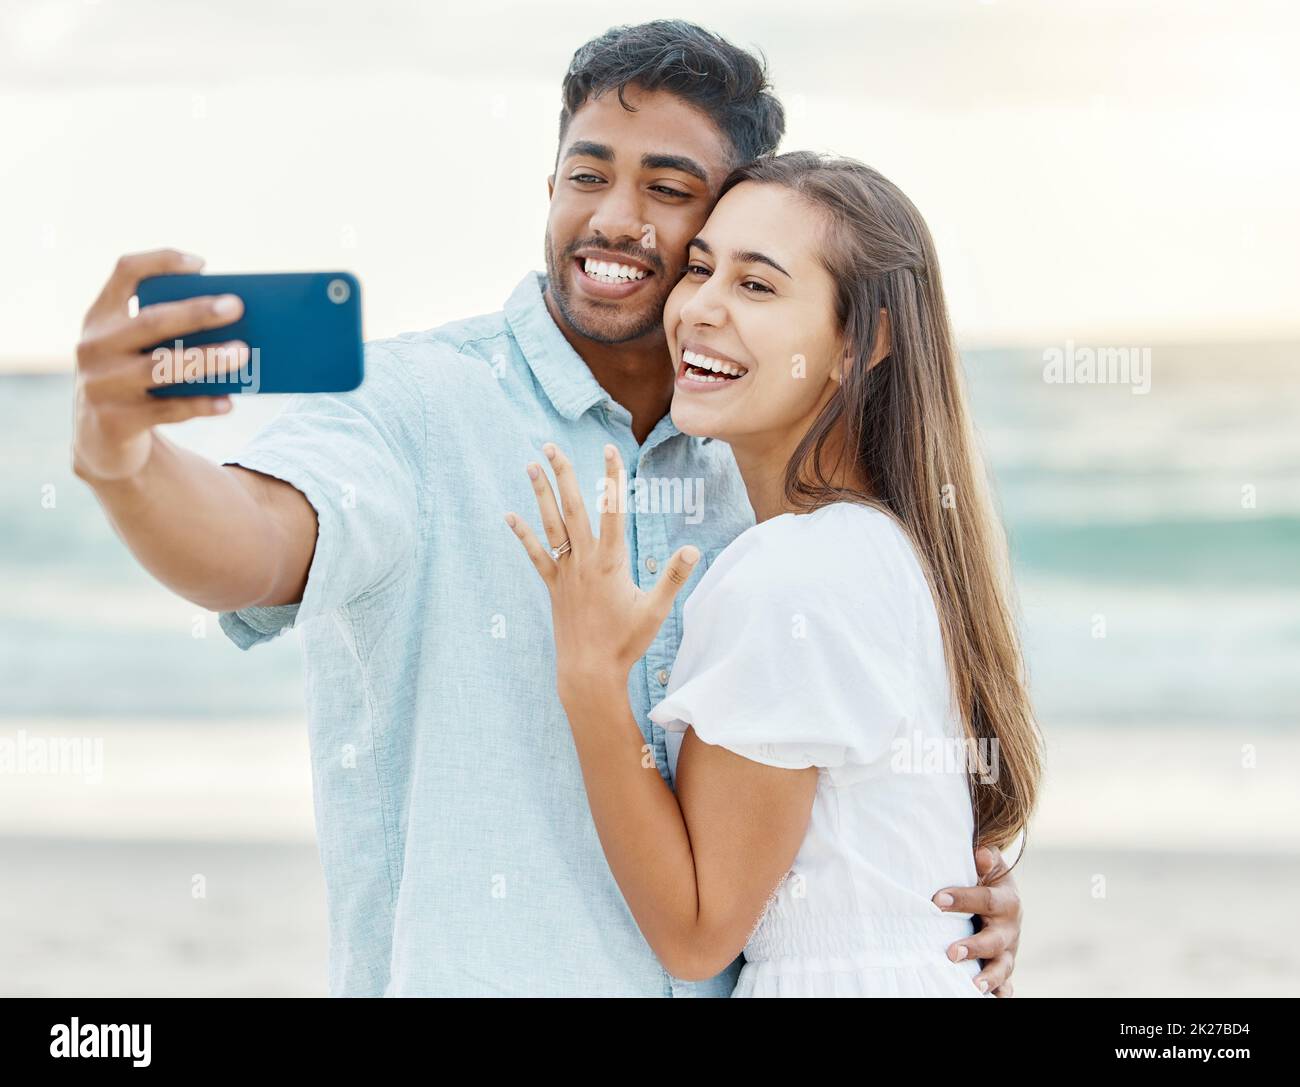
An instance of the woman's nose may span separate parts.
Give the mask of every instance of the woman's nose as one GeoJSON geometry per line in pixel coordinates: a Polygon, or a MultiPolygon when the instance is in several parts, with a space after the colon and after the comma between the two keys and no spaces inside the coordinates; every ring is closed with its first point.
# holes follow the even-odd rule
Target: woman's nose
{"type": "Polygon", "coordinates": [[[711,278],[702,284],[687,300],[680,311],[679,318],[683,324],[716,327],[726,323],[726,309],[721,292],[715,285],[715,280],[711,278]]]}

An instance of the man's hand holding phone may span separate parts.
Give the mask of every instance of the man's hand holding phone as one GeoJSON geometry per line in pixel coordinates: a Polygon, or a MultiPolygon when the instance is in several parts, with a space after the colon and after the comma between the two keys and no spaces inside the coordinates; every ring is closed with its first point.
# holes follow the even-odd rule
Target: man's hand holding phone
{"type": "MultiPolygon", "coordinates": [[[[76,398],[73,463],[75,473],[88,482],[120,480],[140,472],[150,455],[153,426],[229,411],[229,395],[156,398],[147,391],[158,384],[154,377],[160,368],[171,377],[179,373],[172,347],[154,349],[157,344],[233,324],[243,313],[243,301],[233,294],[206,295],[144,307],[133,317],[128,308],[141,280],[156,275],[195,273],[204,265],[201,258],[168,249],[123,256],[86,315],[77,349],[76,398]]],[[[234,339],[204,346],[205,364],[214,375],[238,371],[248,361],[249,345],[234,339]]]]}
{"type": "MultiPolygon", "coordinates": [[[[227,327],[237,323],[268,336],[281,360],[276,391],[355,386],[361,379],[360,320],[353,290],[351,312],[322,294],[340,275],[222,277],[250,285],[243,297],[229,290],[206,293],[201,259],[168,249],[124,256],[85,317],[77,354],[73,470],[93,489],[115,529],[143,566],[166,586],[192,602],[213,611],[298,602],[302,598],[319,531],[316,511],[301,492],[282,480],[235,465],[217,465],[155,433],[156,425],[228,412],[231,400],[215,381],[238,374],[255,350],[227,327]],[[130,314],[130,302],[146,279],[159,299],[130,314]],[[177,353],[177,341],[183,354],[203,353],[197,380],[177,353]],[[306,295],[290,284],[316,284],[306,295]],[[247,324],[256,305],[261,323],[247,324]]],[[[241,381],[234,392],[257,391],[241,381]]]]}

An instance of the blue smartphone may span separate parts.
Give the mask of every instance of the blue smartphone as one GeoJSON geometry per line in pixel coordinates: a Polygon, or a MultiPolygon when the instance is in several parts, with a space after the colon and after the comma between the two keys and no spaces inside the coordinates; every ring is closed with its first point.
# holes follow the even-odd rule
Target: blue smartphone
{"type": "MultiPolygon", "coordinates": [[[[206,376],[199,352],[192,352],[184,381],[178,376],[149,390],[154,396],[204,396],[259,393],[343,392],[358,388],[364,377],[359,281],[347,272],[313,272],[309,273],[164,275],[143,279],[136,288],[139,307],[208,295],[235,294],[243,300],[244,312],[240,319],[224,327],[197,332],[181,340],[183,349],[239,339],[250,347],[249,360],[236,376],[206,376]]],[[[174,347],[172,340],[155,347],[174,347]]]]}

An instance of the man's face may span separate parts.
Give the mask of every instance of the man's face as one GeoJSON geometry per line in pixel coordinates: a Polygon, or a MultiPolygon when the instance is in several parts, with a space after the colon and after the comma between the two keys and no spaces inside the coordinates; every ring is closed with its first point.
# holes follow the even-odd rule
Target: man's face
{"type": "Polygon", "coordinates": [[[605,344],[625,343],[651,334],[661,335],[664,303],[685,268],[687,243],[703,226],[731,163],[728,142],[708,117],[668,91],[647,92],[630,85],[624,94],[635,113],[621,107],[615,90],[587,102],[572,116],[555,174],[547,181],[551,197],[546,236],[546,258],[550,293],[564,320],[583,337],[605,344]]]}

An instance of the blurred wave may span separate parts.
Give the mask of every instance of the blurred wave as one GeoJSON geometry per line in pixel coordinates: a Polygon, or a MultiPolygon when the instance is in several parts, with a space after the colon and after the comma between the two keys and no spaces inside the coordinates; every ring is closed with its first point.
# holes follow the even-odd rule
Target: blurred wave
{"type": "MultiPolygon", "coordinates": [[[[1122,385],[1053,385],[1043,380],[1043,350],[972,351],[965,354],[974,411],[1011,540],[1036,701],[1045,720],[1064,725],[1145,723],[1294,726],[1300,716],[1300,381],[1294,344],[1153,346],[1151,391],[1141,395],[1122,385]]],[[[303,712],[297,635],[243,655],[226,642],[214,618],[159,587],[139,569],[69,466],[72,389],[68,375],[0,376],[0,580],[0,717],[242,718],[303,712]]]]}

